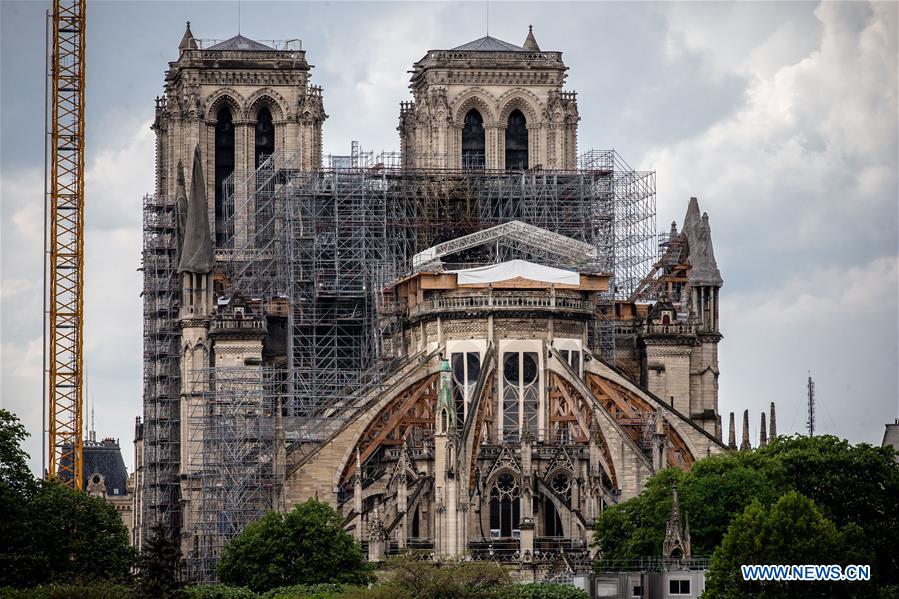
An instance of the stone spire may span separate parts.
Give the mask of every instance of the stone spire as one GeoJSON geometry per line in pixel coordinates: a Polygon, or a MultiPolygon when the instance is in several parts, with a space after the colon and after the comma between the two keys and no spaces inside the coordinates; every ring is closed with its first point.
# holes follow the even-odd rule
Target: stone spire
{"type": "Polygon", "coordinates": [[[694,228],[692,237],[688,232],[689,254],[691,269],[689,275],[689,281],[692,286],[708,286],[719,287],[723,285],[723,281],[715,259],[711,236],[708,214],[704,213],[698,225],[694,228]]]}
{"type": "Polygon", "coordinates": [[[678,231],[676,221],[672,221],[671,226],[669,233],[669,241],[673,241],[678,235],[678,231]]]}
{"type": "Polygon", "coordinates": [[[188,205],[184,236],[178,268],[179,273],[190,272],[200,274],[206,274],[212,271],[214,264],[214,253],[211,239],[208,215],[208,207],[199,146],[195,148],[191,186],[191,196],[188,205]]]}
{"type": "Polygon", "coordinates": [[[671,511],[668,522],[666,526],[666,532],[663,544],[663,557],[668,558],[687,558],[691,557],[691,553],[689,531],[689,526],[682,527],[680,509],[676,483],[672,482],[672,502],[671,511]]]}
{"type": "Polygon", "coordinates": [[[771,401],[770,406],[769,429],[769,438],[772,442],[776,438],[777,434],[776,429],[776,420],[775,403],[771,401]]]}
{"type": "Polygon", "coordinates": [[[762,410],[760,420],[759,443],[759,447],[763,447],[767,446],[768,439],[767,432],[766,418],[766,414],[762,410]]]}
{"type": "Polygon", "coordinates": [[[179,160],[177,169],[176,182],[175,210],[176,226],[176,263],[180,263],[181,250],[184,242],[188,204],[183,168],[183,163],[179,160]]]}
{"type": "Polygon", "coordinates": [[[749,431],[749,418],[748,409],[744,410],[743,419],[742,441],[740,447],[740,451],[746,451],[751,450],[750,438],[749,431]]]}
{"type": "Polygon", "coordinates": [[[728,448],[734,450],[737,448],[735,438],[735,416],[734,412],[730,412],[729,423],[729,427],[728,448]]]}
{"type": "Polygon", "coordinates": [[[688,204],[688,208],[684,220],[683,228],[681,229],[683,233],[687,234],[689,240],[695,236],[695,231],[701,220],[697,197],[691,197],[688,204]]]}
{"type": "Polygon", "coordinates": [[[194,49],[198,48],[197,42],[193,36],[190,27],[190,23],[188,20],[186,24],[186,29],[184,34],[179,45],[179,50],[194,49]]]}
{"type": "Polygon", "coordinates": [[[540,49],[533,34],[533,26],[529,24],[529,31],[525,41],[524,42],[522,47],[526,49],[526,50],[538,52],[540,51],[540,49]]]}

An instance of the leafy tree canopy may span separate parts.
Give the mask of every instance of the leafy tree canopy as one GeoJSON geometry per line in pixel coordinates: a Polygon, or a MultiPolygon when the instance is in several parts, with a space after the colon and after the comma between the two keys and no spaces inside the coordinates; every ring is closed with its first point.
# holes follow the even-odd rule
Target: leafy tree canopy
{"type": "Polygon", "coordinates": [[[676,480],[682,509],[689,515],[693,554],[710,555],[721,542],[731,521],[754,501],[766,509],[788,492],[795,491],[812,500],[824,516],[840,527],[857,524],[874,552],[872,568],[884,584],[899,584],[899,554],[894,548],[899,545],[899,468],[891,450],[866,444],[852,445],[833,436],[802,437],[779,437],[766,447],[750,452],[730,452],[697,461],[688,473],[668,468],[652,478],[639,496],[605,510],[596,525],[595,540],[607,561],[659,555],[671,503],[671,483],[676,480]]]}
{"type": "MultiPolygon", "coordinates": [[[[0,585],[19,588],[77,581],[127,581],[136,554],[129,545],[127,530],[115,508],[105,501],[68,488],[58,483],[34,480],[26,465],[27,456],[20,446],[28,434],[16,416],[5,410],[0,410],[0,514],[0,585]]],[[[46,594],[56,592],[52,586],[39,591],[46,594]]]]}
{"type": "Polygon", "coordinates": [[[35,483],[34,479],[27,465],[28,454],[21,447],[24,440],[29,436],[24,426],[16,416],[7,410],[0,408],[0,483],[17,493],[23,493],[33,490],[35,483]]]}
{"type": "Polygon", "coordinates": [[[335,583],[363,583],[370,579],[370,568],[363,557],[361,547],[343,530],[339,516],[328,504],[311,499],[287,513],[271,512],[258,521],[246,527],[242,533],[226,546],[219,561],[218,572],[223,583],[238,586],[244,586],[256,591],[266,591],[277,587],[300,584],[335,583]]]}
{"type": "Polygon", "coordinates": [[[769,511],[755,500],[733,520],[721,544],[714,552],[705,588],[710,596],[726,599],[791,599],[795,597],[858,597],[875,596],[876,592],[870,583],[851,582],[748,582],[743,580],[740,566],[744,564],[838,564],[842,565],[870,563],[870,555],[860,542],[861,530],[853,523],[840,532],[833,522],[824,517],[813,501],[795,491],[790,491],[779,499],[769,511]]]}

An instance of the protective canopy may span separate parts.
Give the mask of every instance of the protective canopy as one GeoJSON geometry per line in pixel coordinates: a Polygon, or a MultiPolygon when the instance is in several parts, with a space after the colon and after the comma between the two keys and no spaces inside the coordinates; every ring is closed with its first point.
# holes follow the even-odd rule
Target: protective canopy
{"type": "Polygon", "coordinates": [[[453,271],[449,271],[457,274],[457,284],[461,285],[468,284],[484,284],[500,282],[516,278],[521,278],[553,284],[580,285],[580,276],[577,272],[565,270],[517,259],[502,263],[481,267],[453,271]]]}

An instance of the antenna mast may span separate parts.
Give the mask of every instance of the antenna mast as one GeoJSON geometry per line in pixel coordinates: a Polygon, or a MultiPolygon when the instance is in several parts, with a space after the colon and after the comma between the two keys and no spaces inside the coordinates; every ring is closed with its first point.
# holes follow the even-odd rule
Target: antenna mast
{"type": "Polygon", "coordinates": [[[807,422],[808,432],[810,437],[814,437],[815,421],[815,397],[814,399],[815,387],[814,382],[809,372],[807,387],[808,389],[808,415],[807,422]]]}

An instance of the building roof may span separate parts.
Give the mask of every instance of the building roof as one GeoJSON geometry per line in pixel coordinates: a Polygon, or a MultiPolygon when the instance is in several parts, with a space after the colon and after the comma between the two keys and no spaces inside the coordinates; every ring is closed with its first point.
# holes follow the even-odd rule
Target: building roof
{"type": "Polygon", "coordinates": [[[528,34],[524,43],[523,48],[530,51],[535,51],[539,52],[540,50],[539,46],[533,34],[533,26],[529,24],[529,29],[528,34]]]}
{"type": "Polygon", "coordinates": [[[118,442],[110,437],[100,441],[85,441],[82,449],[83,463],[83,488],[87,490],[90,477],[96,474],[102,475],[107,496],[119,496],[128,494],[126,488],[128,475],[118,442]]]}
{"type": "Polygon", "coordinates": [[[276,51],[276,49],[238,34],[233,37],[209,47],[207,50],[220,51],[276,51]]]}
{"type": "Polygon", "coordinates": [[[450,49],[453,51],[490,52],[529,52],[526,48],[489,36],[486,36],[450,49]]]}

